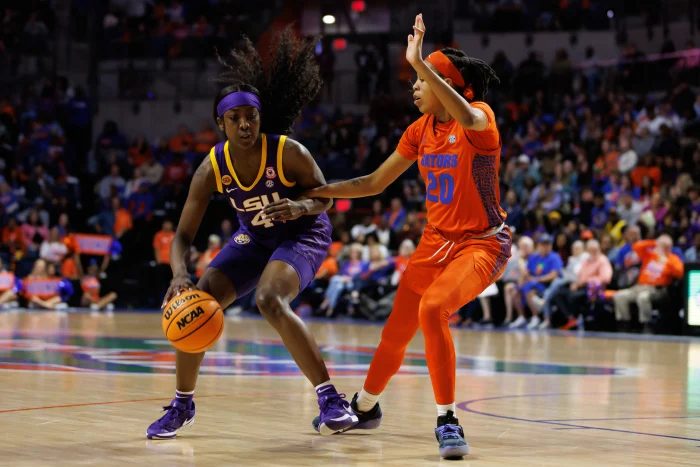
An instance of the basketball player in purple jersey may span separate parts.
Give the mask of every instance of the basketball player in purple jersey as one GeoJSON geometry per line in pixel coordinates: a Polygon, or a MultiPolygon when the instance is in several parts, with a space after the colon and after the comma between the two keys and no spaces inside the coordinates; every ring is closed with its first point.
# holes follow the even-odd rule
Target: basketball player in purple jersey
{"type": "MultiPolygon", "coordinates": [[[[261,313],[276,330],[303,373],[315,387],[318,396],[321,424],[318,431],[325,436],[350,429],[358,420],[342,394],[337,394],[315,340],[301,319],[294,314],[289,305],[296,295],[310,283],[325,257],[331,241],[331,227],[326,211],[333,203],[330,199],[298,199],[302,192],[325,184],[324,177],[307,149],[287,136],[302,107],[316,96],[322,84],[314,54],[315,41],[298,41],[289,27],[281,32],[269,70],[264,69],[259,55],[247,38],[243,50],[232,52],[233,65],[222,62],[229,70],[216,80],[227,85],[215,100],[215,119],[227,140],[216,145],[195,172],[170,252],[173,279],[162,306],[174,296],[195,288],[189,279],[185,259],[213,192],[222,192],[237,214],[241,227],[205,270],[195,287],[211,294],[225,308],[257,287],[256,301],[261,313]],[[289,215],[287,222],[273,222],[263,214],[263,207],[273,203],[276,210],[289,215]]],[[[195,415],[194,390],[204,353],[190,354],[176,350],[176,395],[163,416],[148,427],[147,438],[174,438],[180,428],[192,424],[195,415]]]]}

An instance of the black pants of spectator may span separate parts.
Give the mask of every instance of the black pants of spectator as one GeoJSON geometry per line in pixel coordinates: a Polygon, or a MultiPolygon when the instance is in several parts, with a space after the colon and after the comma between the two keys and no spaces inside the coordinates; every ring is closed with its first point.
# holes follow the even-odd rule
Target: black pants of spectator
{"type": "Polygon", "coordinates": [[[587,302],[588,304],[587,290],[584,288],[572,291],[567,287],[562,287],[552,297],[552,304],[558,308],[560,312],[566,316],[576,316],[581,313],[585,313],[587,302]]]}

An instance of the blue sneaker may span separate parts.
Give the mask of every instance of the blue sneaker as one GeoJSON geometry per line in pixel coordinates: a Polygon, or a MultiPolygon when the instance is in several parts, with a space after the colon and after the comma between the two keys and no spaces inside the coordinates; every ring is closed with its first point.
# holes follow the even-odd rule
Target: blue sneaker
{"type": "Polygon", "coordinates": [[[439,443],[439,452],[441,457],[446,459],[461,458],[469,454],[469,447],[464,438],[464,432],[457,419],[452,411],[448,411],[446,415],[438,417],[435,433],[437,439],[439,443]]]}
{"type": "Polygon", "coordinates": [[[170,405],[162,408],[167,412],[161,418],[150,425],[147,430],[147,439],[171,439],[176,437],[179,429],[193,425],[195,413],[195,405],[193,401],[189,409],[186,404],[174,398],[170,405]]]}
{"type": "MultiPolygon", "coordinates": [[[[357,405],[358,393],[355,393],[350,405],[351,408],[358,418],[358,423],[344,431],[348,431],[361,429],[368,430],[375,429],[380,426],[383,414],[378,402],[375,405],[371,410],[364,412],[359,411],[357,405]]],[[[318,427],[320,423],[320,417],[317,416],[312,422],[315,430],[319,432],[318,427]]]]}
{"type": "Polygon", "coordinates": [[[314,428],[322,435],[330,435],[348,430],[358,423],[358,418],[353,412],[348,402],[344,399],[345,395],[335,392],[322,395],[317,399],[320,409],[319,423],[314,428]]]}

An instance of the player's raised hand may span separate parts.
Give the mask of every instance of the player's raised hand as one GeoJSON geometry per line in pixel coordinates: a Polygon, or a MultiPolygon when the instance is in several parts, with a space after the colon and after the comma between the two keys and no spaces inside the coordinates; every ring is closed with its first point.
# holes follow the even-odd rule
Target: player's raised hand
{"type": "Polygon", "coordinates": [[[188,276],[175,276],[171,281],[171,283],[167,291],[163,302],[161,308],[165,308],[165,307],[170,300],[184,291],[191,291],[196,289],[196,286],[192,282],[188,276]]]}
{"type": "Polygon", "coordinates": [[[263,219],[268,219],[275,222],[293,220],[297,219],[305,214],[304,204],[285,198],[266,205],[263,209],[263,219]]]}
{"type": "Polygon", "coordinates": [[[406,58],[409,63],[414,66],[422,61],[422,48],[425,31],[425,23],[424,25],[422,14],[416,15],[416,18],[413,27],[414,33],[408,35],[408,44],[406,52],[406,58]]]}

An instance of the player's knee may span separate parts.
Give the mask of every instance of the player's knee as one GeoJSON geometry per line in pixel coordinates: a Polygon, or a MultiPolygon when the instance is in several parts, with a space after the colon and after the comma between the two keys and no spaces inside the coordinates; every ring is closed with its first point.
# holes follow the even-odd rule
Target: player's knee
{"type": "Polygon", "coordinates": [[[419,308],[419,321],[422,329],[434,328],[438,328],[442,326],[442,322],[447,320],[449,316],[445,317],[446,314],[441,311],[442,298],[431,295],[425,295],[421,300],[419,308]]]}
{"type": "Polygon", "coordinates": [[[287,312],[288,306],[284,299],[277,293],[262,289],[257,291],[255,297],[256,303],[262,315],[270,322],[278,320],[287,312]]]}

